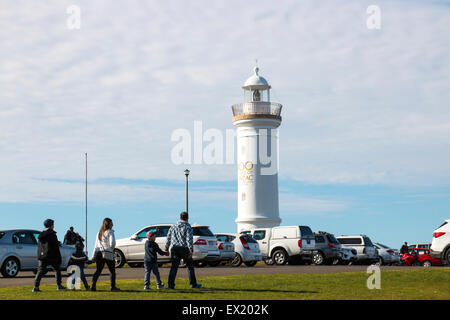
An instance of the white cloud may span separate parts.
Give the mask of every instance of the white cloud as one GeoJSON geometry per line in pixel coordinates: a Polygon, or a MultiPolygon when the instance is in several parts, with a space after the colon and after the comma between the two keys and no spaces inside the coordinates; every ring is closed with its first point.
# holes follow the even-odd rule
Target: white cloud
{"type": "MultiPolygon", "coordinates": [[[[450,180],[450,112],[448,108],[450,79],[450,50],[447,32],[449,7],[441,3],[381,1],[382,26],[380,31],[367,30],[365,20],[368,1],[301,1],[290,0],[275,3],[271,1],[183,2],[99,1],[80,4],[82,21],[80,30],[68,30],[66,25],[68,1],[49,1],[32,4],[7,0],[0,21],[0,170],[2,201],[16,201],[27,198],[75,200],[79,198],[78,188],[62,195],[58,183],[42,185],[33,178],[79,178],[83,176],[84,152],[89,152],[90,178],[117,177],[144,179],[183,179],[184,166],[175,166],[170,162],[171,134],[176,127],[192,129],[194,120],[204,120],[204,127],[232,128],[230,105],[242,101],[241,85],[250,74],[256,57],[262,73],[273,86],[272,98],[284,104],[280,138],[281,176],[311,183],[377,184],[448,184],[450,180]]],[[[201,180],[235,180],[235,166],[206,166],[193,166],[192,177],[201,180]]],[[[330,204],[315,203],[318,207],[330,204]]]]}

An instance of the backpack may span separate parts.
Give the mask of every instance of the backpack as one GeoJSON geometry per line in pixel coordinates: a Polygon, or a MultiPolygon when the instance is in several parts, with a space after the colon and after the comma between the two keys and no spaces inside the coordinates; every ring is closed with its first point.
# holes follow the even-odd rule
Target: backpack
{"type": "Polygon", "coordinates": [[[44,242],[40,241],[38,243],[38,260],[44,260],[47,258],[49,249],[48,242],[44,242]]]}

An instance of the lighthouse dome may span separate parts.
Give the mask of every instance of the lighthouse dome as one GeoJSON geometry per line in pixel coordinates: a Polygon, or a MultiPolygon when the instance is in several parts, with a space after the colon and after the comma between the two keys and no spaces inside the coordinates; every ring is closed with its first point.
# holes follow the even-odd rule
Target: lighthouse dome
{"type": "Polygon", "coordinates": [[[257,89],[261,90],[270,89],[270,85],[268,83],[266,79],[258,74],[260,68],[256,67],[254,69],[254,74],[250,77],[247,79],[242,88],[244,89],[251,90],[257,89]]]}

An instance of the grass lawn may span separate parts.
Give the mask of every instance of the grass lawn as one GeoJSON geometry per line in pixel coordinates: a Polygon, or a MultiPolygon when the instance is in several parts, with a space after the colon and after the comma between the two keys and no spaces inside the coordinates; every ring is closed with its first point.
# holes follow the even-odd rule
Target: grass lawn
{"type": "Polygon", "coordinates": [[[109,282],[98,282],[97,292],[75,291],[57,292],[54,284],[41,286],[42,293],[35,294],[31,292],[32,287],[13,287],[0,289],[0,300],[17,299],[43,299],[47,300],[56,299],[122,299],[129,300],[158,299],[193,299],[214,300],[219,299],[242,300],[257,299],[255,300],[274,299],[292,300],[297,299],[446,299],[450,299],[450,268],[419,268],[415,270],[381,271],[381,289],[368,290],[366,284],[369,274],[362,272],[351,272],[327,274],[295,274],[261,275],[213,277],[201,277],[199,282],[203,284],[203,288],[195,290],[188,288],[188,279],[178,279],[176,283],[178,290],[172,291],[165,289],[157,290],[152,277],[152,289],[149,293],[143,291],[143,279],[135,280],[119,280],[118,285],[123,292],[109,292],[109,282]]]}

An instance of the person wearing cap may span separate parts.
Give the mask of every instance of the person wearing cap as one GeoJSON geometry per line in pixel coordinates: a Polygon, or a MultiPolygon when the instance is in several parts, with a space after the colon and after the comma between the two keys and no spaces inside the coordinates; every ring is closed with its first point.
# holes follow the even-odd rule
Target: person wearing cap
{"type": "Polygon", "coordinates": [[[156,279],[157,288],[161,289],[165,286],[161,281],[158,267],[157,254],[164,255],[169,255],[168,251],[162,251],[159,246],[155,241],[156,237],[156,233],[148,230],[147,235],[147,240],[145,244],[145,256],[144,260],[145,272],[144,286],[144,290],[150,290],[150,275],[153,270],[154,275],[156,279]]]}
{"type": "Polygon", "coordinates": [[[46,228],[42,231],[38,237],[38,270],[35,278],[35,282],[33,292],[40,292],[39,288],[41,279],[48,272],[47,267],[52,266],[56,273],[56,277],[57,287],[58,290],[63,290],[67,289],[60,283],[62,283],[60,267],[62,261],[59,246],[59,242],[55,231],[54,230],[54,222],[51,218],[44,221],[44,226],[46,228]]]}

